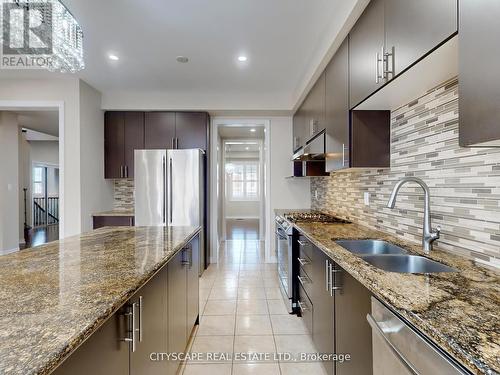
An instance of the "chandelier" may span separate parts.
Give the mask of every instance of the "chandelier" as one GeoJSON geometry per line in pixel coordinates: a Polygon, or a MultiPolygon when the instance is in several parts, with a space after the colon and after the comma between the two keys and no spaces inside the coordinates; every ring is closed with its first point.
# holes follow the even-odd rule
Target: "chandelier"
{"type": "MultiPolygon", "coordinates": [[[[0,0],[3,16],[3,35],[2,39],[3,55],[29,57],[33,63],[34,67],[47,69],[56,72],[67,72],[74,73],[84,69],[83,46],[83,30],[70,12],[59,0],[0,0]]],[[[27,60],[28,65],[30,60],[27,60]]]]}

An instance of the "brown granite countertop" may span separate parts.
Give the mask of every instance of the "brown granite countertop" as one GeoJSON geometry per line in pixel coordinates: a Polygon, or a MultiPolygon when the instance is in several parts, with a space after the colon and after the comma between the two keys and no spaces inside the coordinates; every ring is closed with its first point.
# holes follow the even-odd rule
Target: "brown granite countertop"
{"type": "Polygon", "coordinates": [[[100,216],[121,216],[128,217],[132,216],[132,218],[135,214],[133,209],[115,209],[113,210],[94,213],[91,215],[95,217],[100,216]]]}
{"type": "Polygon", "coordinates": [[[122,305],[158,270],[165,264],[201,230],[195,227],[106,227],[87,233],[12,254],[0,257],[0,299],[2,306],[0,310],[0,374],[48,374],[122,305]]]}
{"type": "Polygon", "coordinates": [[[400,246],[415,254],[424,255],[420,245],[416,245],[379,231],[355,224],[296,223],[295,227],[311,241],[367,288],[376,296],[389,305],[404,318],[473,373],[478,374],[495,374],[500,372],[500,273],[479,266],[465,258],[437,250],[431,251],[430,258],[458,269],[458,273],[422,274],[406,274],[387,272],[374,267],[335,243],[338,239],[376,239],[385,240],[400,246]]]}

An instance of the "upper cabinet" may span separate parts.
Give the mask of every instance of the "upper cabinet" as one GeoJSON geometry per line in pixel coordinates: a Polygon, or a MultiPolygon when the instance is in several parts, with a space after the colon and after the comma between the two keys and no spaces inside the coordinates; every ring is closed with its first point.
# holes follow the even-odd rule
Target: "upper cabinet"
{"type": "Polygon", "coordinates": [[[394,70],[394,74],[399,74],[447,39],[457,31],[457,0],[385,0],[385,20],[386,52],[395,54],[389,56],[389,70],[394,70]]]}
{"type": "Polygon", "coordinates": [[[325,74],[322,73],[300,107],[298,109],[293,121],[293,152],[304,146],[309,139],[313,137],[324,129],[325,129],[325,74]]]}
{"type": "Polygon", "coordinates": [[[350,107],[352,108],[359,103],[384,84],[383,73],[382,55],[384,46],[384,0],[372,0],[367,7],[349,34],[350,100],[350,107]]]}
{"type": "Polygon", "coordinates": [[[124,178],[133,178],[134,168],[134,150],[144,148],[144,114],[141,112],[106,112],[105,117],[105,178],[113,179],[124,178]]]}
{"type": "Polygon", "coordinates": [[[498,36],[500,32],[500,2],[496,0],[482,0],[479,5],[477,1],[471,0],[459,0],[460,9],[459,36],[459,75],[460,79],[459,90],[459,114],[460,146],[485,146],[500,147],[500,78],[498,72],[498,67],[500,63],[500,50],[498,46],[498,36]]]}
{"type": "Polygon", "coordinates": [[[408,0],[372,0],[349,34],[350,42],[350,107],[353,108],[388,82],[414,64],[457,32],[457,0],[424,0],[420,1],[408,0]]]}
{"type": "Polygon", "coordinates": [[[128,112],[108,111],[105,115],[105,179],[134,178],[134,151],[140,149],[190,149],[197,148],[207,151],[208,144],[209,115],[205,112],[128,112]]]}

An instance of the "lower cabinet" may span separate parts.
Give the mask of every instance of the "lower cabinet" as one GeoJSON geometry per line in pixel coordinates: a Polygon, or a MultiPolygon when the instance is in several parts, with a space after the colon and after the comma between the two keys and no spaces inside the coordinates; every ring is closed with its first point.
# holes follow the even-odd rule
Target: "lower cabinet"
{"type": "Polygon", "coordinates": [[[58,375],[106,375],[110,374],[139,375],[175,375],[180,362],[165,360],[160,360],[162,355],[152,358],[151,353],[184,353],[193,328],[198,321],[199,282],[198,277],[200,236],[196,236],[184,249],[180,251],[163,268],[135,293],[131,299],[113,315],[92,335],[63,363],[52,373],[58,375]]]}
{"type": "Polygon", "coordinates": [[[350,355],[350,361],[326,361],[322,362],[327,374],[345,375],[350,374],[372,374],[372,349],[371,330],[366,318],[371,309],[370,301],[371,295],[367,289],[333,261],[322,251],[304,238],[300,237],[301,254],[299,280],[299,309],[317,351],[324,354],[350,355]]]}

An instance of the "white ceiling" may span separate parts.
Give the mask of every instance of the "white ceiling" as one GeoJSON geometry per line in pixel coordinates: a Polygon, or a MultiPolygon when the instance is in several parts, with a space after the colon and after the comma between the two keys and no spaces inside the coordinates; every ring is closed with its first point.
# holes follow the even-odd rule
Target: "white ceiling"
{"type": "Polygon", "coordinates": [[[229,139],[233,140],[242,139],[264,139],[265,135],[264,127],[260,126],[219,126],[219,135],[224,139],[229,139]],[[251,129],[255,129],[255,132],[252,132],[251,129]]]}
{"type": "Polygon", "coordinates": [[[18,116],[18,123],[20,127],[32,130],[49,135],[49,136],[58,137],[59,133],[59,118],[58,111],[14,111],[18,116]]]}
{"type": "MultiPolygon", "coordinates": [[[[224,0],[152,0],[148,1],[114,0],[65,0],[64,2],[83,27],[86,69],[78,75],[103,93],[103,108],[166,109],[248,110],[291,110],[301,98],[325,58],[346,34],[345,25],[358,17],[368,0],[248,0],[244,1],[224,0]],[[188,64],[179,64],[176,59],[180,54],[190,58],[188,64]],[[241,54],[248,55],[248,63],[238,63],[236,57],[241,54]],[[120,57],[118,62],[111,61],[106,57],[110,52],[120,57]]],[[[49,74],[42,72],[4,72],[1,76],[25,74],[31,76],[49,74]]]]}

